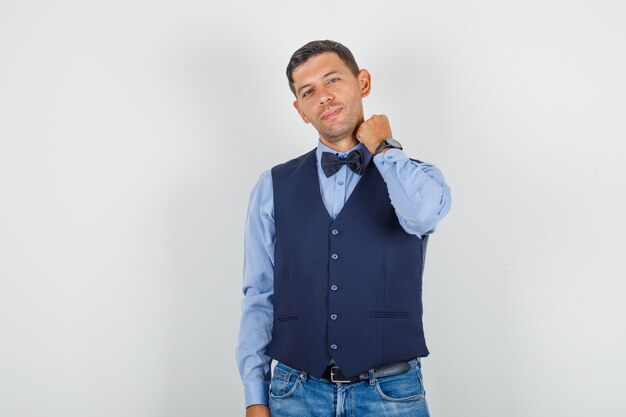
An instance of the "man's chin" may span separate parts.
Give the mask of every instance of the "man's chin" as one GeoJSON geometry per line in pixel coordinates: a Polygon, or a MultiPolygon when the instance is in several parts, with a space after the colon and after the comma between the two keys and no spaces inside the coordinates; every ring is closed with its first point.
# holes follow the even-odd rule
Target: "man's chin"
{"type": "Polygon", "coordinates": [[[356,128],[352,127],[350,128],[338,129],[323,131],[319,131],[320,135],[322,135],[327,141],[331,143],[335,143],[345,139],[346,137],[350,137],[356,128]]]}

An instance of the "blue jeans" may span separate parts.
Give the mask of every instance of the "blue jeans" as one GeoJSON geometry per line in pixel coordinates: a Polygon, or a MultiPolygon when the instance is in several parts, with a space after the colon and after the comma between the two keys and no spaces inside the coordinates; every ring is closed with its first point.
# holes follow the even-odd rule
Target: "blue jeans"
{"type": "Polygon", "coordinates": [[[272,417],[384,417],[388,416],[401,417],[430,417],[422,381],[421,364],[419,359],[410,360],[411,369],[404,374],[376,379],[370,369],[370,379],[350,384],[334,383],[324,379],[319,379],[280,363],[276,364],[270,385],[270,409],[272,417]]]}

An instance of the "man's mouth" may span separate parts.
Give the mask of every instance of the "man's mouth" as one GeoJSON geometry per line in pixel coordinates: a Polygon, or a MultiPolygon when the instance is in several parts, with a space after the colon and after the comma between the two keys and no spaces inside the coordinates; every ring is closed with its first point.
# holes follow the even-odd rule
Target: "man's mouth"
{"type": "Polygon", "coordinates": [[[323,120],[327,120],[336,116],[342,109],[341,107],[337,107],[328,110],[324,112],[321,118],[323,120]]]}

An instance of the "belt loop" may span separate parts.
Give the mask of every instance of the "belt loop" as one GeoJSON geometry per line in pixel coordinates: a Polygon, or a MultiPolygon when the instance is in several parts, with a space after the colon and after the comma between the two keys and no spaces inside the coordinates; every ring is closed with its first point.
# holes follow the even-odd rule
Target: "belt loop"
{"type": "Polygon", "coordinates": [[[368,374],[369,382],[370,386],[371,386],[375,385],[376,381],[376,380],[374,372],[374,368],[372,368],[368,370],[368,374]]]}

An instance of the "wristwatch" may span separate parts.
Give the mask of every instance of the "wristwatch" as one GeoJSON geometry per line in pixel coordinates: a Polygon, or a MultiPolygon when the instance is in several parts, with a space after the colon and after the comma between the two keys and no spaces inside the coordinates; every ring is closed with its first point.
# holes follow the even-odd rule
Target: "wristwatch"
{"type": "Polygon", "coordinates": [[[388,139],[383,140],[378,146],[375,151],[374,155],[376,155],[383,151],[384,149],[393,148],[399,149],[401,150],[403,149],[401,143],[396,140],[392,138],[388,138],[388,139]]]}

